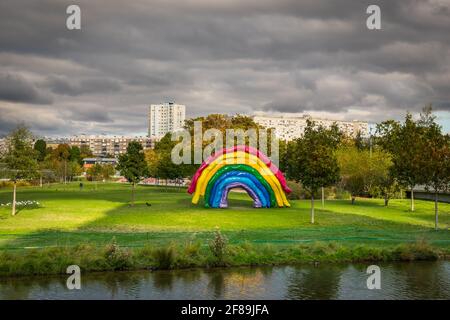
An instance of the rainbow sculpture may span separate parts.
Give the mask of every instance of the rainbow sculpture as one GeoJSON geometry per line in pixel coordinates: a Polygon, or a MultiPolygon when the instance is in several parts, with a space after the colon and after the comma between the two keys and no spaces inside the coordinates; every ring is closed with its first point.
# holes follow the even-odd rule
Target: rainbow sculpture
{"type": "Polygon", "coordinates": [[[188,192],[193,195],[192,203],[197,205],[202,195],[204,198],[205,206],[215,208],[224,208],[228,207],[228,195],[231,189],[236,188],[244,189],[253,200],[253,206],[257,208],[281,207],[290,206],[285,194],[291,192],[281,171],[273,164],[269,158],[258,150],[248,146],[237,146],[227,149],[225,148],[207,158],[193,176],[188,192]]]}

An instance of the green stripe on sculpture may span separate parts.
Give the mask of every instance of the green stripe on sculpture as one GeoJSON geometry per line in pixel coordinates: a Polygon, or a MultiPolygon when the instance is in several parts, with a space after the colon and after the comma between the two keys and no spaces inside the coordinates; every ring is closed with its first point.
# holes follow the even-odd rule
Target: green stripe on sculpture
{"type": "Polygon", "coordinates": [[[243,164],[237,164],[233,165],[227,165],[219,169],[213,176],[209,181],[206,188],[204,200],[207,207],[209,207],[209,202],[211,190],[219,177],[228,172],[233,171],[244,171],[249,173],[255,176],[267,190],[270,196],[271,207],[276,207],[277,205],[275,196],[274,192],[270,186],[267,182],[262,176],[259,171],[247,165],[243,164]]]}

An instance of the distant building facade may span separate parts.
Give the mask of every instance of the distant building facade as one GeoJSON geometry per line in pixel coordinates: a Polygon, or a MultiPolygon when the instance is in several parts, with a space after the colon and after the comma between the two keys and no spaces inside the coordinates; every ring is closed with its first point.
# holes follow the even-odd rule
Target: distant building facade
{"type": "Polygon", "coordinates": [[[95,164],[106,165],[111,165],[116,166],[117,162],[117,159],[115,158],[84,158],[83,161],[83,168],[86,169],[87,169],[95,165],[95,164]]]}
{"type": "Polygon", "coordinates": [[[298,116],[292,115],[273,115],[260,113],[254,115],[253,118],[254,122],[268,129],[273,128],[276,136],[280,139],[289,141],[302,136],[307,124],[307,119],[313,120],[316,124],[321,125],[327,128],[331,127],[335,123],[341,131],[349,136],[355,137],[359,133],[364,136],[368,135],[369,126],[367,122],[357,121],[345,121],[313,118],[305,115],[298,116]]]}
{"type": "Polygon", "coordinates": [[[5,138],[0,138],[0,156],[6,153],[7,151],[7,139],[5,138]]]}
{"type": "Polygon", "coordinates": [[[167,103],[159,104],[153,104],[149,107],[148,116],[148,137],[161,137],[170,132],[173,132],[181,129],[184,127],[185,115],[185,105],[176,104],[171,102],[167,103]]]}
{"type": "Polygon", "coordinates": [[[146,149],[153,148],[156,141],[155,138],[139,136],[134,137],[120,136],[84,135],[77,135],[79,136],[74,136],[67,139],[67,143],[71,146],[76,146],[80,148],[84,145],[89,147],[95,157],[104,157],[109,155],[116,157],[121,154],[125,153],[128,145],[132,141],[138,141],[142,146],[144,150],[146,149]]]}

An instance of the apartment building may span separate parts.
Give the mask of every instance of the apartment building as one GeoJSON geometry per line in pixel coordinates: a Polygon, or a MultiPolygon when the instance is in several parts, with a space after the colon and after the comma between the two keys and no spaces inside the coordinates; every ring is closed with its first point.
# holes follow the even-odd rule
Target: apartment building
{"type": "Polygon", "coordinates": [[[79,136],[74,136],[67,139],[67,143],[72,146],[76,146],[80,147],[84,145],[88,146],[91,150],[95,156],[102,157],[109,155],[116,157],[121,154],[125,153],[128,145],[132,141],[136,141],[140,142],[143,148],[146,149],[153,148],[156,141],[155,138],[139,136],[132,137],[122,136],[114,136],[92,135],[77,135],[79,136]]]}
{"type": "Polygon", "coordinates": [[[276,136],[282,140],[292,140],[302,135],[307,124],[307,119],[313,120],[314,122],[327,128],[336,123],[341,131],[350,136],[354,137],[359,133],[364,136],[368,136],[368,123],[356,120],[352,121],[347,121],[313,118],[306,115],[300,115],[298,116],[290,114],[286,115],[273,115],[261,113],[253,115],[253,120],[266,128],[273,128],[276,136]]]}
{"type": "Polygon", "coordinates": [[[160,104],[153,104],[149,107],[148,116],[148,137],[161,137],[170,132],[174,132],[183,128],[185,119],[185,105],[176,104],[172,102],[160,104]]]}

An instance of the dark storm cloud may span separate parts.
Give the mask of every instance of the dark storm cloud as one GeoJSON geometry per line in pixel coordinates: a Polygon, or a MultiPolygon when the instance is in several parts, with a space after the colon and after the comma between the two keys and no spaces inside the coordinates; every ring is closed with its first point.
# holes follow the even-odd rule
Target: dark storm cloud
{"type": "Polygon", "coordinates": [[[55,93],[63,95],[75,96],[84,94],[97,93],[105,93],[119,91],[121,88],[118,82],[114,80],[106,79],[85,79],[78,81],[74,81],[64,77],[50,77],[48,80],[48,87],[55,93]]]}
{"type": "Polygon", "coordinates": [[[418,111],[424,104],[432,102],[440,111],[450,111],[450,6],[447,0],[364,1],[278,0],[239,0],[136,1],[125,3],[121,1],[78,1],[82,12],[82,31],[70,31],[65,28],[66,7],[73,2],[52,0],[38,1],[19,0],[0,3],[0,74],[13,77],[0,86],[0,99],[16,105],[0,103],[3,123],[14,123],[33,105],[34,112],[45,120],[25,117],[38,131],[49,132],[44,126],[50,125],[59,133],[94,132],[125,133],[146,132],[145,114],[148,104],[170,100],[186,104],[188,116],[215,112],[248,113],[258,110],[281,112],[321,112],[351,119],[358,117],[370,121],[378,121],[389,117],[400,118],[407,110],[418,111]],[[366,8],[370,3],[381,6],[382,31],[371,31],[366,28],[366,8]]]}
{"type": "Polygon", "coordinates": [[[29,81],[23,77],[19,75],[12,74],[6,73],[0,73],[0,100],[14,102],[23,102],[33,104],[48,104],[52,103],[52,99],[47,95],[41,92],[29,81]]]}

